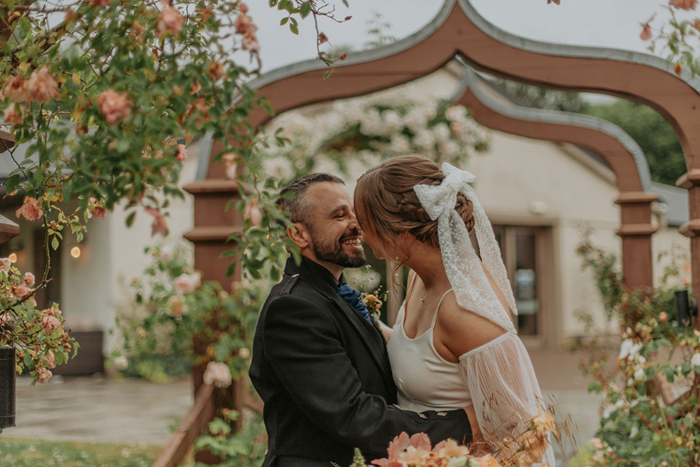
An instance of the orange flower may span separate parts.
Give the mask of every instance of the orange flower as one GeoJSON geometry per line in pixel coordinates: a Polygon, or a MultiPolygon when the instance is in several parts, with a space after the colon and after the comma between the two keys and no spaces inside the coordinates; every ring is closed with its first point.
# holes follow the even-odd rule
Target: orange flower
{"type": "Polygon", "coordinates": [[[221,63],[214,60],[209,64],[209,73],[211,77],[214,81],[217,81],[225,75],[224,67],[225,66],[221,63]]]}
{"type": "Polygon", "coordinates": [[[108,123],[112,125],[116,124],[126,119],[130,114],[130,108],[133,103],[132,101],[128,99],[128,93],[126,92],[120,93],[110,89],[103,92],[98,96],[97,101],[100,111],[103,115],[108,123]]]}
{"type": "Polygon", "coordinates": [[[187,159],[188,155],[188,152],[185,145],[183,144],[178,144],[177,149],[176,155],[176,159],[181,162],[182,162],[187,159]]]}
{"type": "Polygon", "coordinates": [[[499,463],[496,459],[489,455],[487,455],[476,459],[478,463],[479,467],[500,467],[499,463]]]}
{"type": "Polygon", "coordinates": [[[157,29],[157,34],[161,39],[169,33],[171,33],[176,36],[179,34],[185,22],[185,20],[177,9],[166,5],[160,13],[158,18],[157,29]]]}
{"type": "Polygon", "coordinates": [[[26,196],[23,204],[20,208],[16,210],[16,217],[19,218],[25,217],[24,218],[29,221],[35,221],[41,219],[43,215],[43,211],[40,202],[34,198],[26,196]]]}
{"type": "Polygon", "coordinates": [[[552,432],[556,430],[556,425],[554,419],[551,414],[546,412],[542,412],[532,418],[531,421],[533,424],[535,431],[539,434],[543,434],[548,432],[552,432]]]}
{"type": "Polygon", "coordinates": [[[3,115],[4,123],[11,125],[20,125],[23,121],[23,115],[21,109],[18,110],[15,103],[11,103],[5,110],[3,115]]]}
{"type": "Polygon", "coordinates": [[[13,76],[5,79],[5,86],[3,90],[3,94],[8,98],[14,101],[19,102],[23,102],[29,100],[29,95],[25,86],[26,80],[21,76],[13,76]]]}
{"type": "Polygon", "coordinates": [[[45,64],[41,69],[32,73],[25,85],[30,100],[35,100],[41,103],[47,103],[53,98],[59,97],[58,84],[48,70],[48,68],[45,64]]]}
{"type": "Polygon", "coordinates": [[[669,3],[672,7],[679,9],[686,10],[693,10],[697,7],[698,0],[670,0],[669,3]]]}

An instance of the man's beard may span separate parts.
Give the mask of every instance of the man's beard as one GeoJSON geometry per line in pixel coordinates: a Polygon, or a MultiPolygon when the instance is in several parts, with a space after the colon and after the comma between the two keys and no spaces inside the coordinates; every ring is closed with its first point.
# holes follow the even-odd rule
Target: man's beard
{"type": "Polygon", "coordinates": [[[349,237],[357,236],[361,235],[360,231],[356,230],[348,234],[343,235],[337,242],[327,241],[323,238],[317,237],[312,230],[313,249],[317,259],[346,268],[356,268],[365,265],[367,261],[363,250],[354,256],[349,254],[344,250],[342,242],[349,237]]]}

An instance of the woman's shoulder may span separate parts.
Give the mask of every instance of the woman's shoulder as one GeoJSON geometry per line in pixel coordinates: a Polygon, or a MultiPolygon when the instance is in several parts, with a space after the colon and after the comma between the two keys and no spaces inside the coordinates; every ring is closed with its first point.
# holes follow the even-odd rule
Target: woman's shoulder
{"type": "Polygon", "coordinates": [[[445,296],[437,317],[437,323],[443,343],[454,355],[458,357],[489,343],[509,332],[492,321],[462,307],[458,304],[454,293],[450,293],[445,296]]]}

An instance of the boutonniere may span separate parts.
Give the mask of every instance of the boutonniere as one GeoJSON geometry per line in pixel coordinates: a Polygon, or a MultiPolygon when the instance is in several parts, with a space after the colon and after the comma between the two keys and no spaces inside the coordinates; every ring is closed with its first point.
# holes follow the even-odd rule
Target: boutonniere
{"type": "Polygon", "coordinates": [[[374,313],[378,316],[382,315],[381,314],[381,306],[383,305],[383,301],[378,298],[376,294],[370,293],[363,293],[361,298],[370,313],[374,313]]]}

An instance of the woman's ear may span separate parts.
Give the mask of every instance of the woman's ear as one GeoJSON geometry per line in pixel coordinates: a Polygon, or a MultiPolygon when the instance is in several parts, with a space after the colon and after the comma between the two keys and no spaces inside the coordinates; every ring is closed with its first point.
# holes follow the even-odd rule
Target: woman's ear
{"type": "Polygon", "coordinates": [[[292,241],[301,249],[307,248],[311,243],[311,237],[310,233],[305,225],[301,223],[293,223],[292,226],[287,228],[287,234],[292,241]]]}

